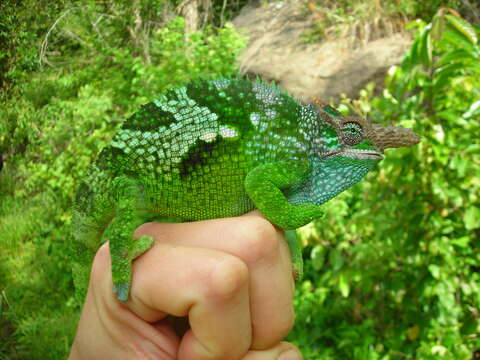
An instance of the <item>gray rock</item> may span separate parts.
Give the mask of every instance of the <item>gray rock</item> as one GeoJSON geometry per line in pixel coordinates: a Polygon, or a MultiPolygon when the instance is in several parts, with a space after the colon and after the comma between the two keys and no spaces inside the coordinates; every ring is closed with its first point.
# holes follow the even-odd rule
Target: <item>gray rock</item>
{"type": "Polygon", "coordinates": [[[257,75],[267,80],[274,80],[278,85],[302,100],[314,96],[327,101],[331,98],[337,98],[342,92],[355,99],[360,89],[373,80],[382,87],[384,78],[389,68],[400,63],[411,43],[410,37],[405,32],[398,32],[374,40],[354,43],[347,37],[340,39],[329,39],[316,43],[307,43],[300,38],[305,32],[313,27],[315,19],[306,9],[302,0],[288,0],[283,2],[275,2],[264,5],[252,4],[245,7],[233,22],[234,26],[242,33],[246,34],[250,40],[248,45],[241,55],[240,70],[242,74],[257,75]]]}

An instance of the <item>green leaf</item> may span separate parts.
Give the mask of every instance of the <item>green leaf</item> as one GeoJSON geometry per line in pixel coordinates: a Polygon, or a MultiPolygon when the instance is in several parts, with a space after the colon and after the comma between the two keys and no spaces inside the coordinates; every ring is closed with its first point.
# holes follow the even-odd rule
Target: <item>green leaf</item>
{"type": "Polygon", "coordinates": [[[440,275],[440,268],[439,266],[434,264],[430,264],[428,267],[428,269],[432,275],[435,279],[439,279],[440,275]]]}
{"type": "Polygon", "coordinates": [[[480,112],[480,99],[479,101],[475,101],[469,108],[462,116],[463,118],[468,119],[474,116],[477,116],[480,112]]]}
{"type": "Polygon", "coordinates": [[[447,110],[445,111],[437,112],[436,115],[438,118],[446,120],[454,123],[458,118],[461,115],[453,111],[447,110]]]}
{"type": "Polygon", "coordinates": [[[433,54],[432,45],[432,39],[429,31],[424,31],[421,38],[420,39],[418,50],[419,54],[419,58],[421,59],[423,65],[429,68],[432,64],[432,52],[433,54]]]}
{"type": "Polygon", "coordinates": [[[350,292],[350,287],[345,275],[343,274],[342,273],[339,277],[339,289],[343,297],[348,297],[350,292]]]}
{"type": "Polygon", "coordinates": [[[472,206],[466,210],[463,219],[467,230],[470,230],[475,229],[480,227],[480,208],[479,208],[475,206],[472,206]]]}
{"type": "Polygon", "coordinates": [[[470,238],[469,236],[464,236],[459,238],[453,239],[450,241],[452,244],[462,248],[466,248],[469,246],[470,238]]]}
{"type": "Polygon", "coordinates": [[[320,245],[316,245],[312,250],[311,255],[312,264],[315,270],[320,270],[323,266],[325,259],[326,251],[326,247],[320,245]]]}
{"type": "Polygon", "coordinates": [[[434,94],[440,94],[444,90],[445,86],[449,85],[454,77],[459,75],[460,73],[464,71],[464,65],[459,63],[452,63],[454,64],[449,64],[437,69],[434,73],[434,81],[433,86],[434,90],[434,94]]]}
{"type": "Polygon", "coordinates": [[[332,266],[335,271],[340,269],[343,265],[344,261],[344,259],[340,250],[336,248],[330,252],[329,260],[332,266]]]}
{"type": "Polygon", "coordinates": [[[431,35],[433,41],[440,41],[442,37],[444,29],[444,23],[445,21],[443,16],[435,16],[432,22],[432,26],[431,35]]]}
{"type": "Polygon", "coordinates": [[[417,65],[419,57],[419,48],[421,43],[426,35],[423,31],[422,34],[419,38],[415,39],[410,49],[402,62],[401,67],[404,70],[408,70],[413,66],[417,65]]]}
{"type": "Polygon", "coordinates": [[[448,77],[452,77],[456,74],[457,74],[459,70],[464,70],[464,64],[460,63],[450,63],[448,64],[440,67],[436,69],[434,73],[434,77],[440,77],[444,76],[448,77]]]}
{"type": "Polygon", "coordinates": [[[465,36],[472,44],[477,44],[478,40],[478,38],[475,30],[471,24],[460,18],[452,15],[447,14],[445,17],[449,24],[459,32],[465,36]]]}
{"type": "Polygon", "coordinates": [[[472,53],[472,54],[476,54],[477,52],[476,46],[470,42],[468,38],[467,38],[462,34],[458,32],[453,30],[452,27],[448,27],[446,31],[444,32],[443,36],[443,40],[447,43],[456,48],[462,48],[472,53]]]}
{"type": "Polygon", "coordinates": [[[453,51],[446,54],[445,56],[441,57],[437,64],[444,65],[450,64],[456,62],[477,61],[479,59],[470,52],[464,49],[458,49],[453,51]]]}
{"type": "Polygon", "coordinates": [[[440,345],[436,345],[432,347],[431,350],[432,355],[437,355],[440,357],[444,357],[448,350],[444,346],[440,345]]]}

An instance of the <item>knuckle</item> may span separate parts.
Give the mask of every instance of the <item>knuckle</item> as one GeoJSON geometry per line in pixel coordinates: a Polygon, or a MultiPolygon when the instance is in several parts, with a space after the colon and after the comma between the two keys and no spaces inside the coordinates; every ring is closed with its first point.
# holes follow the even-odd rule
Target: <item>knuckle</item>
{"type": "Polygon", "coordinates": [[[241,258],[249,264],[253,264],[265,261],[269,262],[276,258],[279,250],[279,239],[276,228],[268,221],[262,218],[252,217],[249,222],[245,225],[240,233],[244,237],[238,241],[241,245],[240,254],[241,258]]]}
{"type": "Polygon", "coordinates": [[[232,256],[222,261],[213,268],[210,279],[210,283],[207,289],[207,296],[223,300],[227,300],[238,294],[247,284],[249,275],[247,265],[239,259],[232,256]]]}

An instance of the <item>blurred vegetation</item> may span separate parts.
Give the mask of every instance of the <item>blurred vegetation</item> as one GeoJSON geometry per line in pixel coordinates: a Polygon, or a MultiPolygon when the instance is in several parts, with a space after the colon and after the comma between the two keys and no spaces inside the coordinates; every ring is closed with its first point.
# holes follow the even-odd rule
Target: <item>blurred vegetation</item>
{"type": "MultiPolygon", "coordinates": [[[[306,279],[299,285],[296,299],[297,325],[289,338],[300,346],[306,359],[474,359],[480,350],[479,325],[480,224],[479,179],[480,51],[477,28],[462,20],[453,9],[439,11],[439,2],[407,1],[381,1],[381,7],[407,15],[417,36],[402,65],[390,72],[382,98],[373,98],[373,87],[368,87],[357,101],[345,99],[340,108],[346,111],[353,108],[374,118],[378,122],[411,126],[422,135],[422,143],[413,149],[393,150],[369,178],[326,205],[327,216],[305,230],[306,279]]],[[[45,0],[3,0],[0,4],[0,155],[0,234],[0,359],[66,359],[80,309],[75,303],[66,247],[69,234],[70,208],[75,187],[89,163],[110,138],[126,116],[166,88],[197,78],[231,75],[237,71],[235,61],[245,42],[227,22],[245,2],[204,1],[195,31],[185,31],[190,20],[181,18],[183,2],[160,0],[51,1],[45,0]]],[[[344,0],[336,8],[348,15],[366,1],[344,0]]],[[[469,0],[441,2],[468,16],[474,16],[464,8],[469,0]]]]}

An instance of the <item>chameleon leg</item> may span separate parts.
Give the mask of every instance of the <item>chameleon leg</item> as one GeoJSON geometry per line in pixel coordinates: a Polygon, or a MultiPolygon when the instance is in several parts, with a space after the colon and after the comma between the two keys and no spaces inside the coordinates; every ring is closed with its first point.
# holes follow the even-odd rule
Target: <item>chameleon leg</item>
{"type": "Polygon", "coordinates": [[[300,281],[303,276],[303,266],[302,249],[296,230],[287,230],[285,233],[285,238],[289,247],[291,255],[293,270],[293,274],[296,281],[300,281]]]}
{"type": "Polygon", "coordinates": [[[320,207],[312,203],[307,203],[296,205],[290,204],[281,190],[292,186],[300,182],[308,174],[309,166],[307,161],[285,161],[265,164],[257,167],[248,173],[245,180],[245,188],[248,195],[255,205],[269,221],[286,230],[296,229],[323,215],[320,207]]]}
{"type": "Polygon", "coordinates": [[[133,181],[124,177],[115,179],[113,188],[114,192],[113,194],[117,200],[115,207],[115,216],[106,229],[103,236],[103,241],[109,241],[110,252],[112,263],[112,278],[114,287],[114,291],[118,299],[123,302],[127,301],[131,282],[132,271],[131,270],[131,262],[137,257],[152,247],[154,243],[154,239],[148,236],[144,236],[134,239],[132,235],[135,229],[146,221],[144,216],[137,210],[137,206],[138,202],[141,197],[138,185],[133,181]]]}

